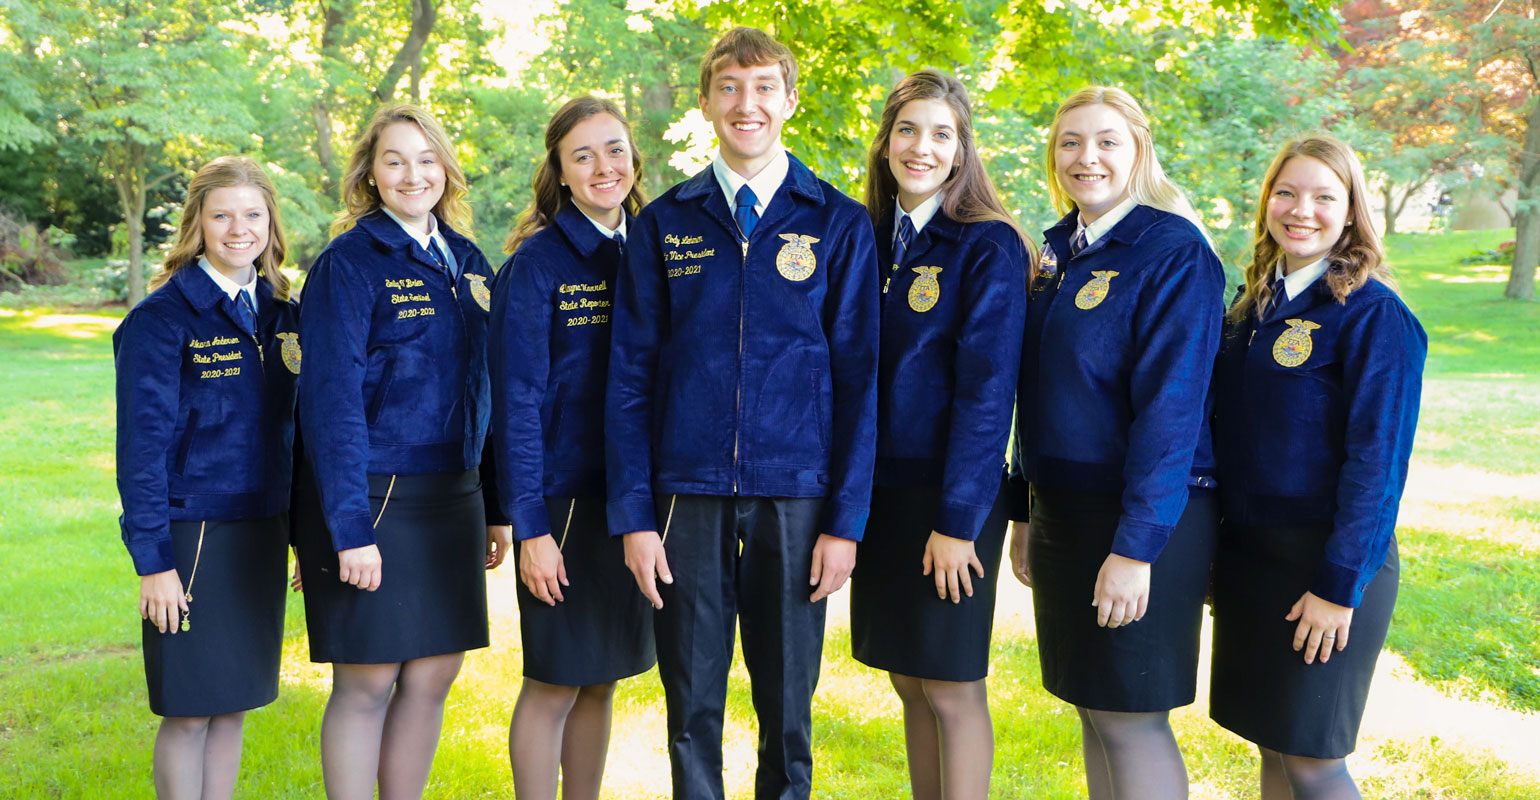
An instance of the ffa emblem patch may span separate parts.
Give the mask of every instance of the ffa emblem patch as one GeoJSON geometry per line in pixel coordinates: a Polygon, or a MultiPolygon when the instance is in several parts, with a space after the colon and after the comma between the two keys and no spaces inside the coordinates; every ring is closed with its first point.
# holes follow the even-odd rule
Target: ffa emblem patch
{"type": "Polygon", "coordinates": [[[1272,349],[1272,356],[1279,365],[1291,368],[1300,366],[1309,358],[1313,349],[1313,342],[1310,334],[1312,330],[1320,328],[1319,324],[1310,321],[1298,319],[1285,319],[1289,329],[1281,334],[1275,342],[1272,349]]]}
{"type": "Polygon", "coordinates": [[[486,280],[485,276],[467,273],[464,276],[469,283],[472,296],[484,311],[490,311],[491,294],[490,290],[486,285],[486,280]]]}
{"type": "Polygon", "coordinates": [[[291,373],[300,374],[302,356],[297,333],[291,332],[281,332],[276,335],[282,342],[280,352],[282,362],[291,373]]]}
{"type": "Polygon", "coordinates": [[[922,267],[913,268],[914,272],[920,275],[913,283],[908,292],[907,298],[910,307],[917,312],[924,312],[933,308],[939,300],[940,288],[936,275],[943,269],[939,267],[922,267]]]}
{"type": "Polygon", "coordinates": [[[786,240],[787,244],[783,245],[776,258],[776,266],[781,275],[791,281],[802,281],[811,276],[816,268],[816,259],[810,245],[819,242],[820,239],[805,235],[793,234],[781,234],[780,238],[786,240]]]}
{"type": "Polygon", "coordinates": [[[1107,297],[1110,287],[1110,279],[1120,274],[1116,271],[1092,271],[1093,280],[1082,287],[1076,295],[1075,300],[1076,307],[1083,310],[1087,310],[1097,306],[1107,297]]]}

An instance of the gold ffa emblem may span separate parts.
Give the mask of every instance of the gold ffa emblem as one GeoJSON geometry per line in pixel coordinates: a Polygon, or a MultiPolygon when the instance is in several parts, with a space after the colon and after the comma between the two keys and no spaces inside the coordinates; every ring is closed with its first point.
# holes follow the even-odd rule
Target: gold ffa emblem
{"type": "Polygon", "coordinates": [[[913,283],[908,292],[907,298],[910,307],[917,312],[925,312],[933,308],[939,302],[940,287],[937,277],[942,268],[933,266],[929,267],[913,267],[914,272],[920,275],[913,283]]]}
{"type": "Polygon", "coordinates": [[[1284,320],[1290,328],[1281,334],[1275,342],[1272,349],[1273,358],[1279,365],[1290,368],[1297,367],[1306,362],[1314,349],[1310,331],[1320,328],[1319,324],[1307,320],[1295,319],[1284,320]]]}
{"type": "Polygon", "coordinates": [[[301,362],[302,356],[297,333],[291,332],[281,332],[276,335],[282,342],[280,350],[281,359],[286,368],[294,374],[299,374],[301,370],[301,362]]]}
{"type": "Polygon", "coordinates": [[[1087,310],[1098,306],[1107,297],[1110,287],[1110,279],[1120,274],[1116,271],[1093,271],[1092,274],[1094,279],[1081,288],[1074,299],[1076,307],[1083,310],[1087,310]]]}
{"type": "Polygon", "coordinates": [[[821,240],[811,236],[795,234],[781,234],[780,238],[786,240],[787,244],[783,245],[776,258],[776,266],[781,275],[791,281],[802,281],[811,276],[816,268],[816,258],[810,245],[821,240]]]}
{"type": "Polygon", "coordinates": [[[469,273],[463,275],[469,283],[472,296],[484,311],[490,311],[491,290],[486,286],[486,280],[485,276],[469,273]]]}

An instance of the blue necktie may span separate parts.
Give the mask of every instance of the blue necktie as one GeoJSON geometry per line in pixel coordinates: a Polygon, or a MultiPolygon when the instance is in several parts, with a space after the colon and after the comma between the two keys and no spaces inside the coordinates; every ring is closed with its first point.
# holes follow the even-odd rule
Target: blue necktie
{"type": "Polygon", "coordinates": [[[611,239],[616,245],[619,251],[620,256],[623,258],[625,254],[625,240],[621,233],[617,231],[613,235],[611,239]]]}
{"type": "Polygon", "coordinates": [[[237,294],[237,299],[235,304],[237,317],[246,332],[255,337],[257,332],[257,316],[248,294],[245,290],[239,290],[237,294]]]}
{"type": "Polygon", "coordinates": [[[436,239],[430,237],[428,241],[428,251],[430,255],[439,266],[453,279],[455,278],[454,271],[450,268],[447,258],[439,246],[436,239]]]}
{"type": "Polygon", "coordinates": [[[755,208],[758,202],[758,198],[748,184],[744,184],[736,193],[734,217],[745,239],[749,237],[757,224],[759,215],[755,208]]]}
{"type": "Polygon", "coordinates": [[[1085,228],[1082,226],[1077,232],[1070,245],[1070,255],[1072,259],[1087,246],[1087,237],[1085,228]]]}
{"type": "Polygon", "coordinates": [[[1264,321],[1271,317],[1288,299],[1287,295],[1285,279],[1280,277],[1273,282],[1271,287],[1272,293],[1267,307],[1262,315],[1264,321]]]}
{"type": "Polygon", "coordinates": [[[906,214],[901,217],[898,231],[895,235],[893,245],[893,258],[889,277],[883,284],[883,293],[887,292],[892,278],[904,264],[915,233],[914,225],[910,216],[906,214]]]}

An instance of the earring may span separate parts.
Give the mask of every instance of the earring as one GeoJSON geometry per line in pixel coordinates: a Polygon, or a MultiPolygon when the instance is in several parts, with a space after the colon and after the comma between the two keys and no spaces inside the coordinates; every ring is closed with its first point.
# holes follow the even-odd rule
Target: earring
{"type": "Polygon", "coordinates": [[[376,182],[374,178],[370,177],[368,180],[368,184],[372,187],[376,186],[376,182]]]}

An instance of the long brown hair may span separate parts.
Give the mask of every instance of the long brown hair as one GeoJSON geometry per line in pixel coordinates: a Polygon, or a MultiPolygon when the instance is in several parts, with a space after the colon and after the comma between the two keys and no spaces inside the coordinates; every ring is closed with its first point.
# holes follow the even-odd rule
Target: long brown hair
{"type": "Polygon", "coordinates": [[[632,136],[631,126],[619,108],[611,101],[590,96],[571,99],[559,109],[548,122],[544,138],[546,154],[535,171],[532,179],[533,195],[531,202],[503,244],[503,253],[512,255],[522,242],[552,224],[558,212],[571,196],[570,188],[562,184],[560,143],[571,130],[583,121],[601,113],[610,115],[622,125],[631,153],[633,186],[623,202],[624,210],[632,215],[638,214],[647,201],[642,186],[643,161],[632,136]]]}
{"type": "Polygon", "coordinates": [[[1060,184],[1057,171],[1056,153],[1064,116],[1080,107],[1099,104],[1106,105],[1121,115],[1127,123],[1136,145],[1134,165],[1129,176],[1128,191],[1135,202],[1181,216],[1193,223],[1207,241],[1208,233],[1199,216],[1184,193],[1164,172],[1157,157],[1149,121],[1135,98],[1126,91],[1116,87],[1090,86],[1077,92],[1064,101],[1057,111],[1049,131],[1048,146],[1045,151],[1046,183],[1051,201],[1058,213],[1065,214],[1077,207],[1067,190],[1060,184]]]}
{"type": "Polygon", "coordinates": [[[1340,237],[1326,256],[1329,266],[1323,277],[1337,302],[1344,303],[1349,294],[1372,278],[1398,293],[1398,288],[1384,260],[1384,251],[1369,208],[1363,168],[1355,153],[1348,144],[1327,135],[1312,135],[1289,142],[1277,154],[1267,170],[1255,217],[1252,260],[1245,270],[1245,287],[1241,298],[1227,313],[1231,322],[1238,322],[1266,307],[1272,296],[1271,283],[1283,251],[1268,231],[1268,203],[1279,175],[1287,162],[1294,157],[1309,157],[1319,160],[1335,173],[1349,191],[1347,222],[1340,237]]]}
{"type": "Polygon", "coordinates": [[[1036,262],[1036,246],[1005,208],[978,155],[968,94],[962,83],[955,77],[935,69],[925,69],[905,76],[887,96],[878,132],[869,152],[864,203],[875,225],[892,205],[897,197],[898,185],[889,163],[888,154],[892,132],[902,107],[914,100],[939,100],[946,104],[956,118],[958,146],[950,174],[939,189],[943,192],[941,211],[956,222],[969,223],[993,220],[1006,223],[1014,229],[1036,262]]]}
{"type": "Polygon", "coordinates": [[[195,263],[205,250],[202,229],[202,212],[209,194],[216,189],[240,186],[253,186],[261,192],[267,209],[269,224],[268,246],[258,255],[255,263],[260,274],[269,281],[278,300],[287,300],[290,292],[290,282],[280,269],[285,259],[286,245],[273,183],[261,165],[249,157],[229,155],[216,158],[199,169],[190,182],[177,229],[176,238],[162,266],[150,279],[148,287],[151,292],[167,282],[176,271],[195,263]]]}
{"type": "Polygon", "coordinates": [[[329,227],[331,235],[336,236],[354,227],[359,219],[381,207],[382,201],[377,188],[369,183],[379,137],[386,127],[399,122],[413,123],[419,127],[444,168],[446,180],[441,198],[431,212],[463,237],[472,238],[472,212],[467,200],[468,184],[449,139],[443,128],[427,110],[414,104],[402,103],[379,108],[355,143],[349,158],[340,189],[344,209],[329,227]]]}

